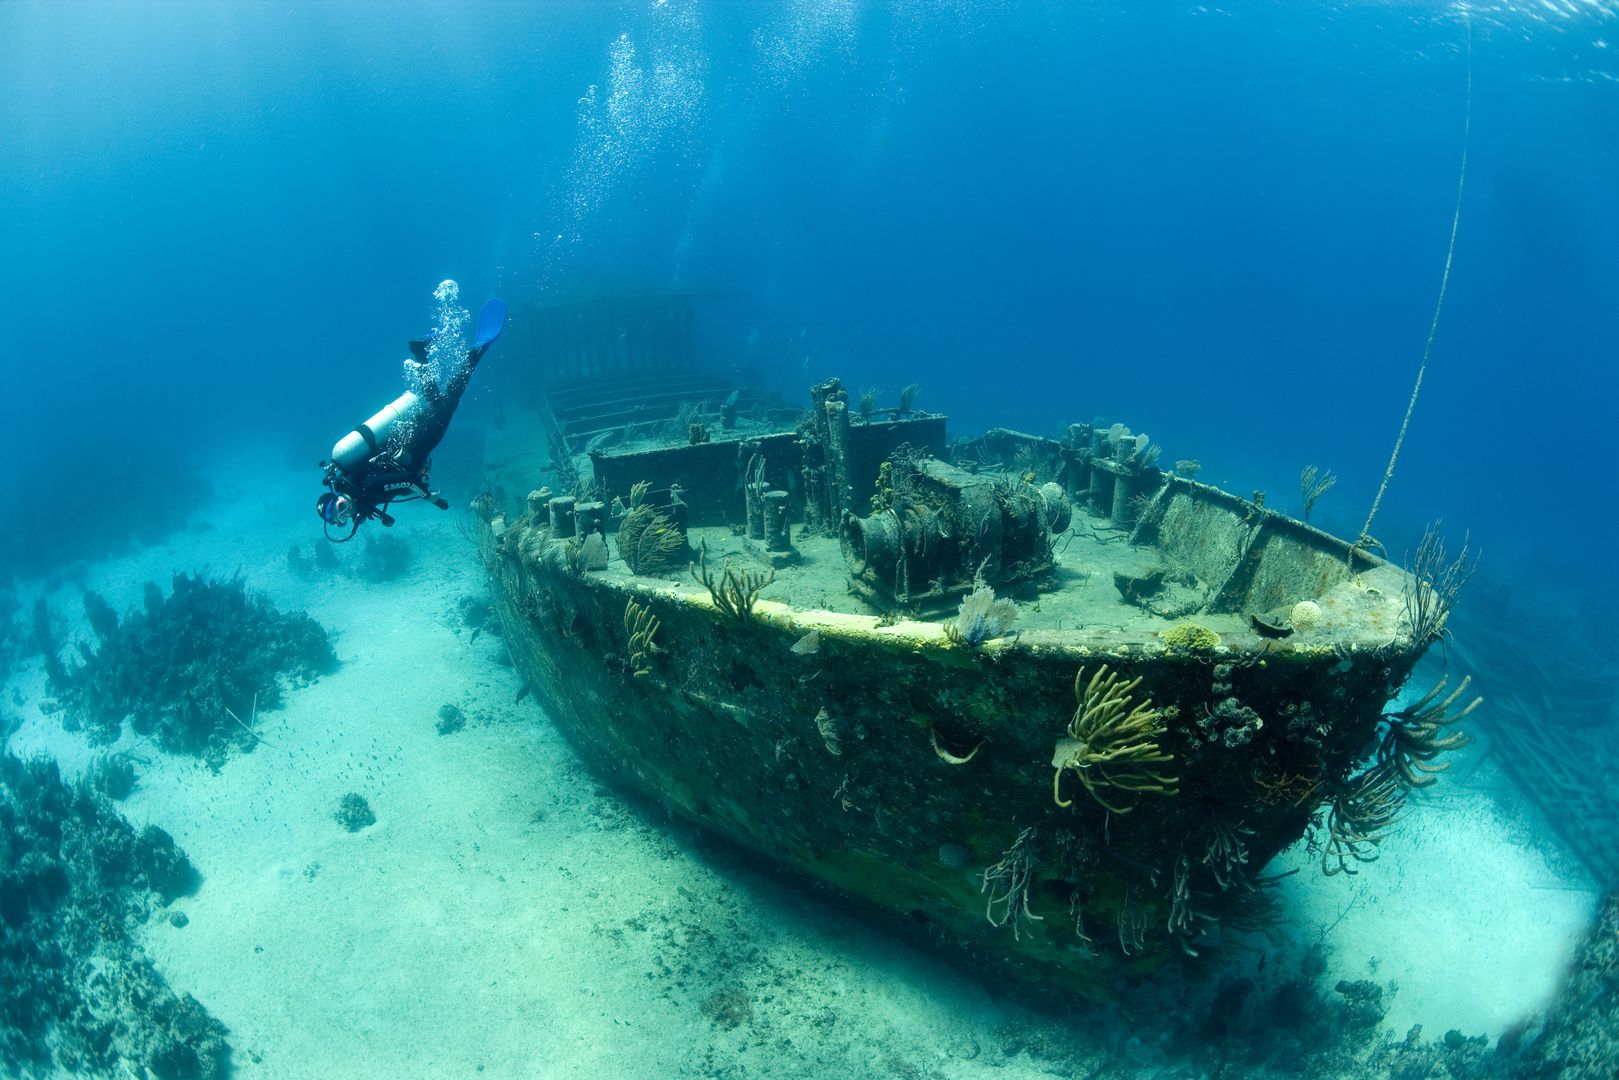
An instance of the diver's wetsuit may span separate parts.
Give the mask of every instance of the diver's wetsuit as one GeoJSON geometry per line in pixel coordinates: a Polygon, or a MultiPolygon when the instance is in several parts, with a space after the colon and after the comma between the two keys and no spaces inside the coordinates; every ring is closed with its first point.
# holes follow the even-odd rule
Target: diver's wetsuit
{"type": "Polygon", "coordinates": [[[426,341],[412,341],[409,346],[418,359],[409,364],[419,403],[402,430],[391,433],[383,448],[383,454],[392,454],[400,464],[425,466],[429,456],[442,440],[475,369],[487,349],[487,345],[470,349],[452,373],[446,385],[441,390],[427,363],[426,341]]]}
{"type": "Polygon", "coordinates": [[[383,512],[391,501],[418,497],[443,504],[428,488],[429,457],[443,438],[476,367],[488,345],[468,350],[442,389],[426,364],[426,342],[414,341],[409,344],[418,361],[406,361],[419,403],[407,418],[390,432],[377,453],[346,475],[356,507],[366,516],[380,516],[386,525],[390,520],[383,512]]]}
{"type": "MultiPolygon", "coordinates": [[[[406,360],[406,374],[417,402],[384,437],[380,446],[364,424],[358,429],[373,451],[369,458],[347,470],[331,462],[327,476],[328,495],[323,500],[342,496],[350,500],[353,526],[375,517],[387,525],[394,523],[387,510],[391,502],[424,499],[445,510],[449,504],[430,490],[428,478],[429,457],[442,440],[479,361],[500,334],[505,322],[506,304],[492,299],[482,308],[477,339],[452,372],[442,388],[428,366],[428,339],[408,343],[415,360],[406,360]]],[[[324,501],[317,505],[330,526],[333,520],[324,501]]]]}

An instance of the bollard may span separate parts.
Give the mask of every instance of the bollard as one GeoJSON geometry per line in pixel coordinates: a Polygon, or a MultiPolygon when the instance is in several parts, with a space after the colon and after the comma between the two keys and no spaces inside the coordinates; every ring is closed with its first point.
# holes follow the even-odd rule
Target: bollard
{"type": "Polygon", "coordinates": [[[567,538],[574,536],[575,521],[574,517],[575,499],[569,495],[552,498],[549,504],[550,523],[553,536],[557,538],[567,538]]]}
{"type": "Polygon", "coordinates": [[[605,534],[605,526],[606,506],[600,502],[585,502],[576,504],[574,515],[575,533],[582,538],[593,532],[605,534]]]}
{"type": "Polygon", "coordinates": [[[783,552],[792,550],[790,534],[789,509],[789,493],[781,490],[773,490],[765,493],[760,501],[763,505],[764,533],[767,551],[783,552]]]}

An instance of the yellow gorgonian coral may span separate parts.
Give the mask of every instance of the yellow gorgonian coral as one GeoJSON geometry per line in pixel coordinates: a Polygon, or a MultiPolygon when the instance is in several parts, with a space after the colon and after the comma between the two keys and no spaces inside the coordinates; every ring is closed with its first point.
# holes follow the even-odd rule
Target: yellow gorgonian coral
{"type": "Polygon", "coordinates": [[[1059,739],[1053,752],[1053,795],[1057,806],[1071,807],[1073,801],[1062,798],[1063,773],[1072,772],[1099,806],[1118,815],[1134,809],[1124,801],[1134,794],[1175,795],[1179,779],[1162,774],[1158,769],[1174,759],[1157,741],[1166,734],[1163,711],[1153,707],[1149,699],[1136,703],[1131,696],[1143,679],[1124,680],[1105,665],[1086,683],[1083,668],[1075,675],[1074,692],[1078,701],[1065,738],[1059,739]]]}

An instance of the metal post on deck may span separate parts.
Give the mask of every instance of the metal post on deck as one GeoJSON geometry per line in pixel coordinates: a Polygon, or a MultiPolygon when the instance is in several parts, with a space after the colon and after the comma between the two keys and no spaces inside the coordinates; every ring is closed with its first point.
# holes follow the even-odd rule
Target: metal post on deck
{"type": "Polygon", "coordinates": [[[832,397],[824,403],[828,429],[827,468],[829,486],[830,520],[840,528],[844,513],[852,504],[850,446],[850,423],[846,401],[832,397]]]}

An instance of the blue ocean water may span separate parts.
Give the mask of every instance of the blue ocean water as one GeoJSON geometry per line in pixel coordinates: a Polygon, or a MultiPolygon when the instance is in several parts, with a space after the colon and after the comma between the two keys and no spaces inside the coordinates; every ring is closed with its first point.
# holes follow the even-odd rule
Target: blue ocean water
{"type": "Polygon", "coordinates": [[[433,283],[456,276],[469,295],[562,296],[625,288],[712,290],[726,307],[708,326],[715,361],[747,366],[797,395],[808,374],[894,389],[913,381],[962,428],[1008,422],[1042,433],[1097,414],[1124,419],[1237,489],[1264,488],[1285,508],[1303,464],[1332,468],[1342,480],[1320,508],[1327,523],[1353,534],[1382,474],[1430,324],[1456,195],[1470,62],[1473,80],[1471,154],[1449,299],[1380,533],[1397,553],[1434,517],[1471,533],[1492,567],[1530,594],[1549,590],[1611,606],[1617,576],[1602,547],[1617,513],[1600,480],[1612,422],[1619,289],[1614,14],[1607,4],[1259,3],[1232,6],[966,3],[665,3],[247,5],[10,3],[0,9],[0,245],[11,378],[4,446],[18,532],[60,538],[76,512],[133,514],[116,492],[187,503],[186,466],[249,439],[310,459],[390,387],[401,339],[423,325],[433,283]],[[148,467],[177,485],[147,491],[132,474],[148,467]]]}
{"type": "MultiPolygon", "coordinates": [[[[1619,512],[1608,475],[1619,408],[1619,6],[1609,1],[1113,4],[996,0],[458,3],[60,3],[0,2],[0,284],[4,321],[0,580],[37,578],[283,494],[284,487],[203,476],[242,449],[269,449],[319,493],[317,462],[340,434],[398,392],[404,341],[428,325],[436,283],[454,277],[469,305],[496,294],[520,305],[624,291],[701,292],[706,363],[755,376],[800,402],[809,383],[833,375],[896,395],[909,382],[963,434],[999,424],[1054,435],[1069,421],[1120,420],[1203,467],[1202,479],[1297,514],[1299,470],[1315,464],[1339,476],[1313,520],[1352,539],[1378,490],[1429,338],[1460,192],[1453,270],[1412,424],[1373,532],[1399,560],[1433,520],[1484,556],[1467,617],[1529,625],[1550,654],[1574,652],[1612,682],[1619,512]]],[[[518,320],[478,377],[448,445],[472,438],[537,346],[518,320]]]]}

